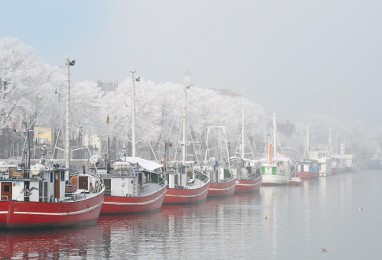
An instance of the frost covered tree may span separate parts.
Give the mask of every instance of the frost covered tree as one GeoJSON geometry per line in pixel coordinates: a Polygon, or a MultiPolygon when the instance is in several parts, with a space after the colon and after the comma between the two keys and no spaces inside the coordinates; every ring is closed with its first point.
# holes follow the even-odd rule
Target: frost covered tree
{"type": "MultiPolygon", "coordinates": [[[[62,129],[66,94],[67,75],[65,69],[46,64],[33,49],[14,38],[1,38],[0,43],[0,129],[6,127],[21,130],[22,123],[25,128],[32,128],[36,123],[62,129]]],[[[270,114],[265,112],[261,106],[241,96],[219,90],[208,89],[192,86],[187,92],[188,99],[187,114],[188,134],[187,139],[198,143],[200,150],[205,144],[207,126],[221,125],[226,127],[228,140],[233,154],[240,141],[242,113],[243,106],[245,110],[245,129],[251,146],[260,151],[264,145],[266,135],[269,131],[270,114]]],[[[71,133],[79,132],[82,134],[97,135],[104,143],[109,135],[118,151],[131,142],[132,112],[132,78],[128,77],[113,90],[103,91],[97,83],[92,81],[77,82],[71,85],[71,133]]],[[[183,84],[168,83],[157,83],[143,78],[135,83],[136,124],[137,146],[142,149],[149,149],[161,159],[165,141],[170,140],[175,147],[179,146],[182,132],[183,84]]],[[[311,117],[311,129],[310,133],[312,145],[328,145],[330,131],[332,135],[332,144],[335,144],[336,136],[339,143],[346,137],[346,143],[359,152],[369,153],[370,147],[375,147],[376,139],[380,139],[378,134],[372,135],[359,124],[347,125],[328,116],[316,116],[311,117]]],[[[295,131],[294,136],[282,137],[281,144],[302,148],[302,141],[306,131],[295,131]]]]}

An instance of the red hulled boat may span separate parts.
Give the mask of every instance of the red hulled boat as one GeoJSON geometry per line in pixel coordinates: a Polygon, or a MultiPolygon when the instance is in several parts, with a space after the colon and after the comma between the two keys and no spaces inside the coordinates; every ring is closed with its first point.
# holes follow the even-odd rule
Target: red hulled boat
{"type": "Polygon", "coordinates": [[[259,191],[262,183],[262,177],[256,164],[254,160],[242,159],[243,158],[232,157],[230,161],[231,163],[232,170],[237,179],[236,180],[236,184],[235,193],[252,192],[259,191]]]}
{"type": "Polygon", "coordinates": [[[258,191],[260,190],[262,179],[261,175],[257,175],[259,176],[255,176],[251,179],[238,179],[236,180],[236,184],[235,193],[251,192],[258,191]]]}
{"type": "Polygon", "coordinates": [[[104,196],[104,186],[99,177],[87,174],[82,174],[71,176],[71,185],[67,185],[65,179],[65,169],[56,165],[49,167],[41,163],[33,165],[29,171],[24,171],[16,166],[2,162],[0,168],[1,179],[0,224],[0,229],[38,229],[90,225],[95,224],[100,214],[104,196]]]}
{"type": "Polygon", "coordinates": [[[229,196],[234,194],[236,185],[236,181],[235,177],[232,177],[232,178],[225,180],[227,181],[214,182],[210,183],[210,185],[208,191],[208,197],[218,197],[229,196]]]}
{"type": "Polygon", "coordinates": [[[105,193],[105,197],[101,212],[101,214],[120,214],[139,213],[156,211],[161,208],[167,188],[165,180],[162,173],[162,166],[163,165],[137,157],[122,157],[119,161],[115,162],[112,169],[97,169],[104,182],[106,188],[105,193]]]}
{"type": "Polygon", "coordinates": [[[208,191],[208,197],[221,197],[226,196],[233,195],[235,191],[235,184],[236,178],[231,171],[226,169],[217,161],[211,158],[208,165],[203,167],[203,171],[210,179],[210,183],[208,191]]]}
{"type": "Polygon", "coordinates": [[[319,176],[319,170],[318,161],[316,160],[301,160],[296,163],[295,171],[294,173],[295,177],[298,177],[302,179],[311,179],[318,178],[319,176]]]}
{"type": "Polygon", "coordinates": [[[235,157],[230,158],[230,165],[233,173],[236,178],[236,184],[235,193],[254,192],[259,191],[262,183],[262,178],[259,167],[254,159],[254,154],[245,131],[245,112],[243,106],[242,117],[242,121],[241,138],[241,143],[238,144],[235,157]],[[247,159],[246,155],[251,154],[252,159],[247,159]],[[247,147],[250,150],[245,151],[247,147]],[[247,146],[246,143],[246,139],[247,141],[247,146]]]}
{"type": "Polygon", "coordinates": [[[210,181],[209,177],[203,174],[199,171],[193,169],[192,165],[190,166],[181,165],[177,163],[166,172],[168,183],[169,186],[166,193],[163,204],[173,204],[196,203],[204,202],[207,198],[209,185],[210,181]]]}

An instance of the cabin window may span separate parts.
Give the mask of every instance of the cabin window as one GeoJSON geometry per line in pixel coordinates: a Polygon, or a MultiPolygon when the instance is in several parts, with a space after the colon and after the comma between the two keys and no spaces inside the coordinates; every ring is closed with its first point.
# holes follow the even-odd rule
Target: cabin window
{"type": "Polygon", "coordinates": [[[65,173],[63,170],[61,173],[61,181],[64,181],[65,179],[65,173]]]}
{"type": "Polygon", "coordinates": [[[50,172],[50,182],[53,183],[53,172],[50,172]]]}
{"type": "Polygon", "coordinates": [[[4,192],[10,192],[10,185],[4,185],[4,192]]]}

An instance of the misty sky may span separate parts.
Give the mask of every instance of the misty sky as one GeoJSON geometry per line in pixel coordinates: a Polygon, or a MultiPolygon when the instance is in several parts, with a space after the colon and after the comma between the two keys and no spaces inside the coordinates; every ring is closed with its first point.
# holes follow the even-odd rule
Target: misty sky
{"type": "Polygon", "coordinates": [[[142,77],[159,83],[168,82],[181,82],[185,71],[192,71],[193,84],[201,87],[231,89],[260,104],[268,111],[275,111],[280,120],[305,121],[317,114],[335,116],[345,122],[363,122],[368,128],[382,127],[382,111],[381,107],[382,92],[381,53],[382,1],[295,0],[231,1],[226,0],[160,1],[67,0],[63,1],[37,0],[24,1],[4,0],[1,4],[0,27],[0,37],[10,36],[18,38],[35,49],[49,64],[60,65],[64,62],[60,59],[69,55],[78,61],[72,72],[73,80],[91,80],[122,81],[130,76],[130,70],[137,70],[142,77]]]}

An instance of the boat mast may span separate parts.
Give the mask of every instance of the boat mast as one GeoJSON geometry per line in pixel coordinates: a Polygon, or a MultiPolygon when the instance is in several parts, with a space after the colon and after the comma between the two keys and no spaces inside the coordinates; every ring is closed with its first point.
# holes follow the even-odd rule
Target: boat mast
{"type": "Polygon", "coordinates": [[[310,124],[308,121],[307,128],[306,142],[305,153],[306,153],[304,157],[309,157],[310,143],[310,137],[309,132],[310,124]]]}
{"type": "Polygon", "coordinates": [[[65,60],[65,64],[67,67],[67,94],[66,98],[65,115],[65,166],[68,171],[65,172],[65,180],[67,181],[69,180],[70,162],[70,135],[69,131],[70,117],[70,67],[75,65],[75,60],[71,60],[69,57],[65,60]]]}
{"type": "Polygon", "coordinates": [[[276,137],[276,121],[275,114],[274,112],[273,119],[273,151],[274,149],[273,154],[273,156],[277,156],[277,152],[276,137]]]}
{"type": "Polygon", "coordinates": [[[182,145],[183,143],[182,152],[182,161],[184,165],[186,161],[186,133],[187,111],[187,89],[189,89],[191,85],[191,76],[189,72],[186,72],[184,76],[183,83],[184,81],[184,95],[183,114],[183,136],[182,145]]]}
{"type": "Polygon", "coordinates": [[[132,75],[132,142],[132,157],[135,157],[136,152],[136,148],[135,146],[136,142],[135,129],[135,114],[136,110],[135,105],[135,79],[136,81],[135,75],[135,71],[131,71],[132,75]]]}
{"type": "Polygon", "coordinates": [[[244,160],[245,154],[245,145],[244,147],[245,139],[245,133],[244,126],[245,128],[244,122],[245,110],[244,112],[244,107],[243,105],[242,112],[242,129],[241,138],[242,136],[241,141],[241,156],[244,160]]]}

